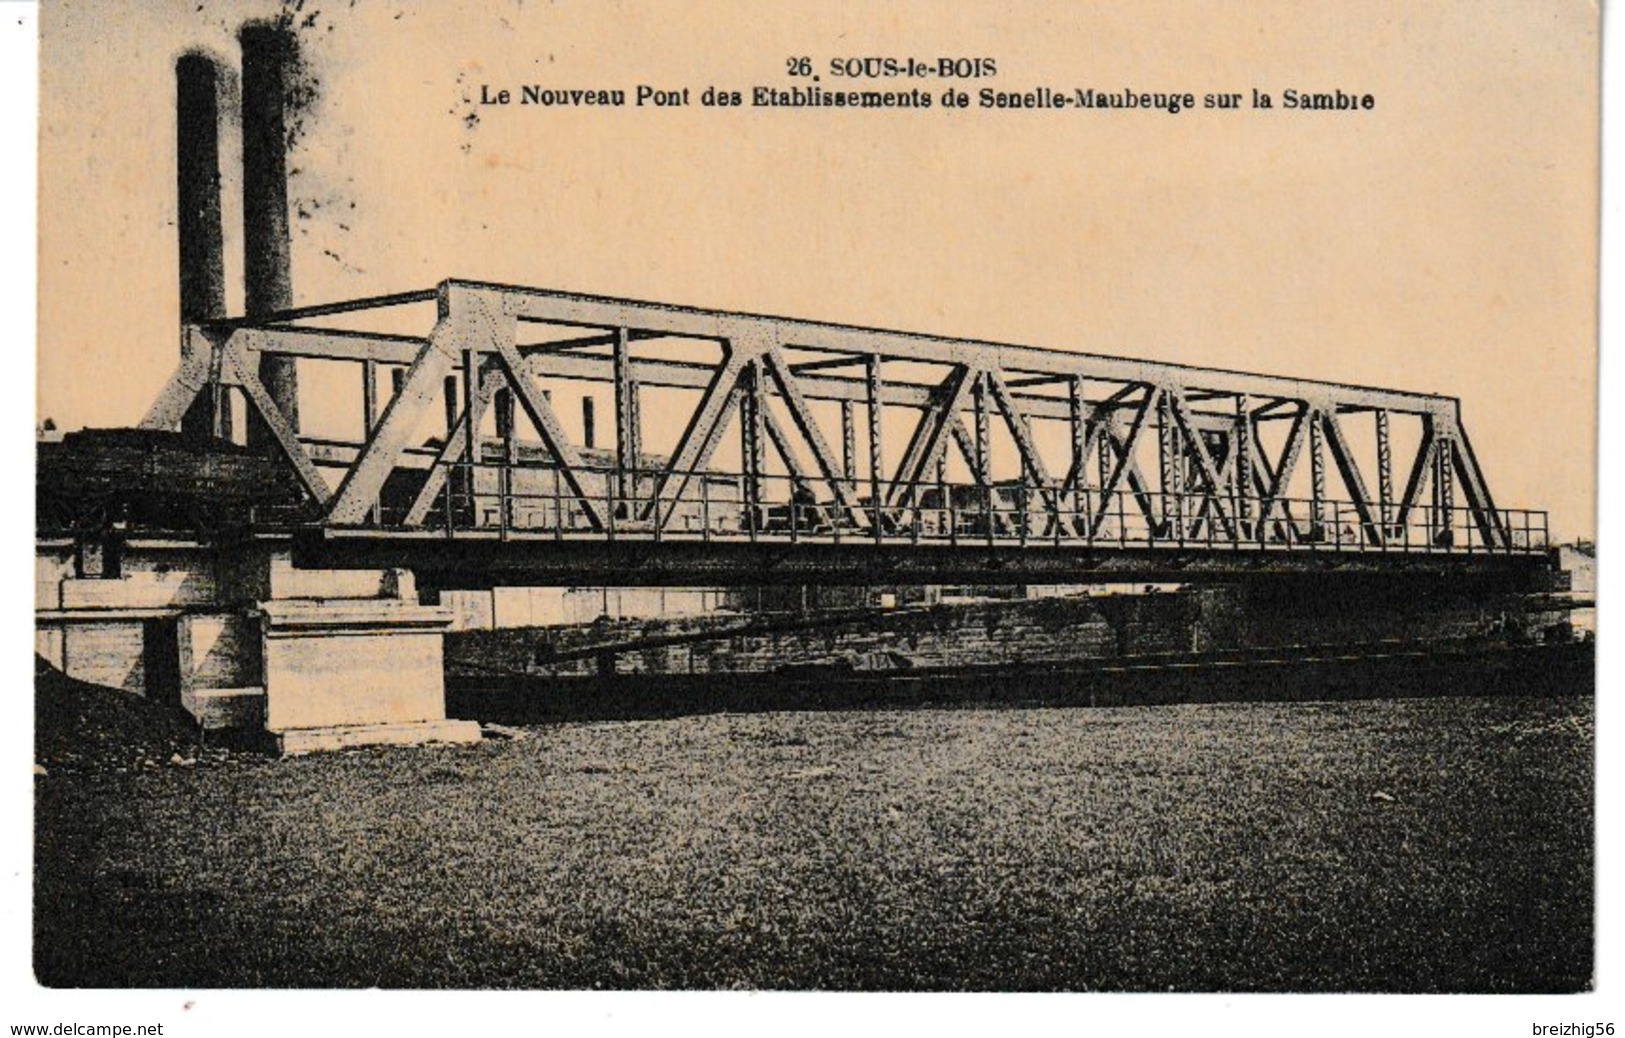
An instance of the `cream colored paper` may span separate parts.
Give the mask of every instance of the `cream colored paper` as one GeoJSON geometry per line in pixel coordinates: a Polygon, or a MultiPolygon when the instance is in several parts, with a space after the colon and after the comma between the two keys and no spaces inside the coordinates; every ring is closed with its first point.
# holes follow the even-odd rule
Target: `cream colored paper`
{"type": "MultiPolygon", "coordinates": [[[[1554,541],[1594,537],[1599,12],[1589,3],[683,3],[308,3],[296,13],[317,91],[293,153],[293,281],[298,304],[421,288],[453,276],[723,309],[817,319],[1455,395],[1498,505],[1550,510],[1554,541]],[[753,107],[752,89],[804,87],[789,62],[807,56],[825,88],[839,88],[830,60],[869,57],[995,59],[993,78],[847,84],[848,88],[928,91],[929,110],[863,111],[753,107]],[[987,110],[975,105],[980,89],[1192,92],[1199,107],[1185,112],[987,110]],[[626,90],[624,109],[518,104],[523,87],[626,90]],[[1285,90],[1371,95],[1371,110],[1302,112],[1282,108],[1285,90]],[[637,107],[638,85],[690,91],[687,107],[637,107]],[[743,93],[745,105],[721,110],[700,103],[707,85],[743,93]],[[1200,108],[1207,93],[1241,93],[1238,110],[1200,108]],[[972,96],[968,110],[943,110],[939,96],[952,87],[972,96]],[[1271,110],[1252,108],[1253,90],[1271,95],[1271,110]],[[479,103],[506,88],[513,105],[479,103]]],[[[278,15],[278,3],[48,2],[41,11],[38,416],[66,430],[137,423],[177,361],[173,59],[198,46],[235,65],[234,31],[246,18],[278,15]]],[[[235,137],[227,133],[227,286],[233,314],[241,308],[235,137]]],[[[1505,1029],[1527,1034],[1522,1012],[1505,1029]]]]}
{"type": "MultiPolygon", "coordinates": [[[[292,156],[295,302],[313,303],[430,286],[452,276],[1457,395],[1491,489],[1501,507],[1550,509],[1556,539],[1593,535],[1598,13],[1589,3],[1048,3],[588,4],[488,3],[288,5],[316,88],[292,156]],[[1016,110],[975,108],[982,88],[1020,94],[1045,88],[1242,94],[1240,110],[1016,110]],[[824,89],[925,90],[935,103],[924,111],[752,107],[751,89],[813,85],[789,72],[804,57],[824,89]],[[836,77],[830,62],[864,58],[993,60],[997,75],[969,79],[836,77]],[[625,90],[623,108],[520,105],[524,88],[625,90]],[[1371,110],[1305,112],[1282,108],[1286,90],[1371,95],[1371,110]],[[689,93],[686,107],[637,106],[638,86],[689,93]],[[742,92],[742,108],[704,107],[707,86],[742,92]],[[945,110],[941,93],[964,89],[973,107],[945,110]],[[1274,109],[1252,108],[1253,91],[1270,93],[1274,109]],[[505,106],[478,103],[504,89],[515,99],[505,106]]],[[[278,4],[60,2],[42,10],[39,414],[62,428],[136,423],[175,365],[177,347],[172,58],[200,46],[235,64],[235,28],[278,4]]],[[[236,313],[240,280],[226,136],[228,290],[236,313]]]]}

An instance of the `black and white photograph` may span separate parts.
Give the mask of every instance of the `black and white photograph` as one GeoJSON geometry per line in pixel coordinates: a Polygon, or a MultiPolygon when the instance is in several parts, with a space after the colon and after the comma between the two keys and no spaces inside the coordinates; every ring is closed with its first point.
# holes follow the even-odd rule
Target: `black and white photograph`
{"type": "MultiPolygon", "coordinates": [[[[1167,1018],[1181,1032],[1220,1018],[1238,1033],[1430,1033],[1447,1024],[1394,995],[1566,997],[1445,1000],[1469,1033],[1612,1034],[1599,976],[1596,704],[1602,13],[1590,2],[827,2],[488,0],[52,0],[16,7],[38,23],[36,319],[32,695],[12,697],[33,758],[15,881],[27,1005],[62,1034],[260,1033],[273,991],[326,1027],[440,1034],[472,1024],[447,1001],[517,991],[541,1014],[564,992],[701,992],[720,1015],[753,991],[758,1022],[834,1010],[895,1031],[908,1017],[853,1008],[856,993],[996,995],[920,1003],[934,1027],[1040,1012],[1047,1027],[1167,1018]],[[331,1019],[310,1006],[368,991],[331,1019]]],[[[587,1001],[571,1030],[607,1021],[611,1002],[587,1001]]]]}

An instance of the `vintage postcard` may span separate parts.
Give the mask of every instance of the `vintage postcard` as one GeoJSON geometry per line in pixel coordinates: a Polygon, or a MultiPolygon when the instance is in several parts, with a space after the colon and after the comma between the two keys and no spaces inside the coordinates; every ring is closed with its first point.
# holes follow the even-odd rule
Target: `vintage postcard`
{"type": "MultiPolygon", "coordinates": [[[[1600,11],[1590,2],[695,2],[51,0],[40,7],[32,967],[39,1001],[70,1021],[76,989],[303,989],[1578,994],[1596,990],[1595,712],[1600,11]]],[[[1535,1030],[1594,1016],[1583,997],[1515,1023],[1535,1030]]],[[[116,1022],[188,1033],[180,1010],[116,1022]]]]}

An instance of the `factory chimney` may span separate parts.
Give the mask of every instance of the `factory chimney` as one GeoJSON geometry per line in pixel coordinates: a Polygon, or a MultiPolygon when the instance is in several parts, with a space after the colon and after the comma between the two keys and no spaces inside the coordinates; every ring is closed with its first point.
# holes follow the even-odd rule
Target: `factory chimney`
{"type": "MultiPolygon", "coordinates": [[[[225,304],[218,134],[218,66],[212,57],[194,52],[182,55],[176,62],[177,166],[177,222],[179,261],[179,307],[182,324],[197,323],[225,317],[225,304]]],[[[201,396],[182,418],[181,430],[190,439],[206,439],[214,433],[214,401],[201,396]]],[[[229,438],[230,429],[227,423],[221,432],[229,438]]],[[[222,418],[229,424],[230,411],[225,410],[222,418]]]]}
{"type": "MultiPolygon", "coordinates": [[[[243,235],[246,315],[253,318],[292,308],[289,215],[288,211],[285,100],[297,47],[292,32],[268,21],[244,24],[239,34],[242,58],[243,235]]],[[[298,398],[295,362],[291,357],[263,356],[258,373],[272,400],[294,429],[298,430],[298,398]]],[[[266,442],[267,434],[258,422],[250,422],[250,441],[266,442]]]]}

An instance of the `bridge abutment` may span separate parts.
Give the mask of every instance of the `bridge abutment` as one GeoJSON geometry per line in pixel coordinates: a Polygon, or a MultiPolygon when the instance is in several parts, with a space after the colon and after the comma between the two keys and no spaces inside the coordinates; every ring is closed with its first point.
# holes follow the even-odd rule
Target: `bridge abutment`
{"type": "Polygon", "coordinates": [[[314,570],[294,568],[285,544],[252,540],[232,545],[157,539],[119,544],[116,562],[97,558],[88,574],[82,544],[40,541],[36,557],[36,653],[71,678],[179,704],[205,729],[263,729],[289,754],[362,745],[479,741],[478,724],[446,718],[442,640],[453,614],[443,607],[419,605],[412,573],[405,570],[314,570]]]}

